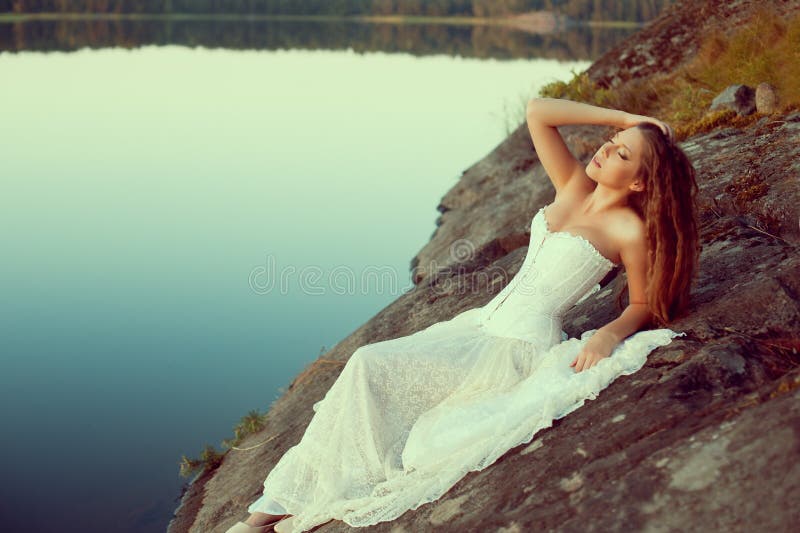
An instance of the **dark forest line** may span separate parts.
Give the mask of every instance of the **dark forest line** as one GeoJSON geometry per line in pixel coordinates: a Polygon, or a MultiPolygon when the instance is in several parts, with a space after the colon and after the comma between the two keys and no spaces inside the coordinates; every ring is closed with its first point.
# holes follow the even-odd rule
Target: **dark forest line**
{"type": "Polygon", "coordinates": [[[270,15],[384,16],[388,15],[419,16],[501,17],[533,11],[551,11],[578,20],[592,21],[605,20],[643,22],[654,18],[675,0],[0,0],[0,13],[76,13],[141,14],[247,14],[270,15]]]}
{"type": "Polygon", "coordinates": [[[0,51],[70,51],[85,48],[134,48],[151,45],[177,45],[189,47],[271,50],[294,49],[317,50],[346,50],[350,48],[357,52],[405,53],[417,56],[440,54],[474,58],[513,59],[538,57],[562,60],[592,60],[621,41],[636,30],[629,28],[594,28],[583,26],[552,33],[531,33],[510,28],[489,25],[394,24],[384,23],[366,24],[354,22],[265,21],[207,20],[140,20],[104,19],[81,19],[37,20],[0,24],[0,51]]]}

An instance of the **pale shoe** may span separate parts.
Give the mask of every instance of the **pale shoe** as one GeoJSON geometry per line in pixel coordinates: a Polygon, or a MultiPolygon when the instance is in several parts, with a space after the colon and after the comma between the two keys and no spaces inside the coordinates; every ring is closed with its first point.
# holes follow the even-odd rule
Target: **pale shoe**
{"type": "Polygon", "coordinates": [[[292,525],[296,517],[294,516],[290,516],[280,521],[274,525],[274,531],[277,533],[292,533],[292,525]]]}
{"type": "Polygon", "coordinates": [[[265,533],[268,526],[251,526],[245,523],[240,521],[226,531],[225,533],[265,533]]]}
{"type": "Polygon", "coordinates": [[[251,526],[243,522],[238,522],[224,533],[266,533],[272,530],[274,525],[281,520],[280,518],[260,526],[251,526]]]}

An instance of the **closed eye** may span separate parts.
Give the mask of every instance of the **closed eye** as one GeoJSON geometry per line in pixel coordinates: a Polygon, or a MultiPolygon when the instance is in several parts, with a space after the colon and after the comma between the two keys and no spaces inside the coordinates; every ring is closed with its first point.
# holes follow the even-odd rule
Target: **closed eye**
{"type": "MultiPolygon", "coordinates": [[[[628,158],[623,156],[621,153],[621,152],[618,151],[617,153],[621,159],[626,160],[628,160],[628,158]]],[[[607,142],[614,143],[614,138],[612,137],[607,140],[607,142]]]]}

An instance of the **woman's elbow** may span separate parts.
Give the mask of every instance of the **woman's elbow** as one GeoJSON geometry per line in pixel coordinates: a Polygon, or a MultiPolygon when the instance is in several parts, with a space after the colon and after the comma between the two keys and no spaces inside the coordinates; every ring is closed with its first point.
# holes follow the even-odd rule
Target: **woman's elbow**
{"type": "Polygon", "coordinates": [[[530,117],[530,116],[535,114],[537,106],[540,105],[540,97],[535,97],[528,100],[526,108],[526,117],[530,117]]]}
{"type": "Polygon", "coordinates": [[[538,97],[533,97],[528,100],[527,105],[527,110],[534,110],[540,108],[545,105],[552,103],[557,99],[546,97],[536,96],[538,97]]]}

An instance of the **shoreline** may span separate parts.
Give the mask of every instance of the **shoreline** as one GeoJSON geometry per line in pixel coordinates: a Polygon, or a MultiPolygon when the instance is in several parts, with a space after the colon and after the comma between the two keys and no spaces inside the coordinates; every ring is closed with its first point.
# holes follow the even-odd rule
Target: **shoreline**
{"type": "MultiPolygon", "coordinates": [[[[768,205],[771,212],[797,214],[792,196],[782,193],[793,178],[789,169],[792,151],[788,148],[794,140],[787,125],[800,122],[797,111],[791,117],[783,112],[779,115],[758,117],[758,122],[728,127],[722,135],[711,130],[686,136],[700,175],[713,176],[713,182],[701,183],[704,199],[713,199],[714,205],[700,212],[711,220],[704,231],[707,240],[714,241],[730,234],[744,215],[759,220],[760,208],[768,205]],[[761,194],[761,189],[751,189],[738,172],[739,168],[752,169],[756,175],[767,175],[774,190],[764,199],[752,198],[747,194],[761,194]],[[788,158],[779,162],[762,157],[750,158],[739,146],[769,147],[788,158]]],[[[699,366],[696,347],[686,344],[690,354],[679,362],[672,359],[668,370],[655,376],[652,382],[638,387],[649,394],[646,403],[656,412],[662,413],[666,405],[678,424],[691,419],[692,430],[680,432],[663,432],[654,439],[640,438],[639,426],[653,424],[649,436],[663,431],[664,426],[645,417],[633,415],[630,420],[630,433],[608,431],[618,420],[592,426],[591,416],[583,412],[584,424],[564,424],[548,433],[546,447],[539,454],[557,454],[557,449],[576,446],[587,438],[613,435],[613,450],[624,450],[633,445],[647,447],[647,455],[658,455],[674,464],[674,472],[687,472],[700,460],[694,447],[717,438],[716,422],[709,408],[701,418],[675,400],[674,391],[689,388],[704,391],[711,387],[712,378],[692,386],[686,385],[687,375],[718,375],[719,365],[709,358],[712,371],[699,366]],[[671,380],[673,386],[652,386],[671,380]]],[[[757,3],[751,0],[748,9],[736,13],[723,10],[709,12],[701,1],[669,9],[657,18],[640,25],[648,27],[645,31],[627,38],[615,49],[594,60],[586,72],[588,80],[622,84],[638,77],[658,80],[657,75],[675,72],[704,41],[696,36],[720,26],[750,25],[750,19],[740,13],[755,16],[757,3]],[[695,21],[690,27],[685,19],[695,21]]],[[[528,207],[530,200],[551,192],[547,187],[514,197],[491,194],[503,187],[512,187],[522,179],[529,179],[534,161],[530,156],[527,134],[522,128],[519,133],[512,133],[492,151],[463,173],[458,182],[440,201],[440,211],[449,213],[445,224],[437,223],[437,230],[411,264],[425,264],[446,255],[449,242],[464,235],[460,228],[475,221],[474,197],[487,190],[480,211],[483,220],[493,221],[499,217],[514,221],[528,207]]],[[[193,527],[208,530],[230,519],[232,505],[242,505],[237,488],[247,483],[255,488],[264,477],[256,474],[243,481],[242,474],[249,466],[274,463],[288,444],[297,441],[303,430],[286,422],[308,412],[308,403],[323,396],[337,376],[333,372],[305,385],[302,390],[288,388],[269,412],[279,427],[283,423],[282,446],[255,458],[229,456],[210,478],[215,481],[206,492],[206,479],[193,483],[199,502],[185,494],[169,533],[182,533],[193,527]]],[[[605,470],[611,482],[602,487],[604,501],[627,501],[632,509],[645,509],[652,526],[665,516],[657,514],[686,503],[680,492],[673,496],[668,491],[673,485],[668,474],[653,482],[653,491],[659,490],[668,503],[659,503],[658,513],[654,509],[650,492],[642,493],[628,483],[630,476],[651,475],[655,466],[631,467],[628,455],[602,453],[587,465],[605,470]]],[[[425,530],[435,512],[446,508],[448,517],[454,503],[470,496],[488,501],[493,489],[498,501],[515,496],[519,486],[529,482],[530,472],[519,467],[512,456],[503,465],[499,462],[487,476],[473,476],[460,480],[459,499],[430,504],[436,509],[405,514],[384,526],[405,530],[425,530]],[[492,478],[497,487],[486,488],[492,478]]],[[[503,519],[507,529],[518,529],[549,520],[601,520],[607,517],[593,505],[581,504],[581,492],[575,492],[561,508],[540,505],[540,501],[563,501],[564,485],[542,488],[541,500],[529,499],[515,509],[504,508],[503,519]]],[[[397,336],[430,325],[429,319],[408,311],[416,304],[424,308],[434,301],[421,298],[418,302],[395,301],[331,350],[329,357],[345,360],[355,347],[388,333],[397,336]]],[[[526,236],[508,225],[486,223],[492,230],[485,239],[483,250],[498,248],[497,259],[487,253],[485,264],[502,260],[517,248],[510,243],[513,236],[524,247],[526,236]]],[[[458,516],[449,524],[461,528],[464,524],[500,527],[497,518],[458,503],[458,516]]],[[[705,331],[710,318],[717,318],[721,312],[715,307],[713,313],[699,311],[687,320],[686,327],[705,331]]],[[[459,303],[442,301],[433,313],[436,318],[445,319],[465,307],[459,303]]],[[[722,483],[711,483],[710,499],[731,492],[737,480],[722,479],[722,483]]],[[[739,460],[743,470],[763,483],[771,479],[754,469],[747,470],[747,456],[742,454],[739,460]]],[[[575,472],[573,463],[556,468],[551,477],[567,479],[575,472]]],[[[576,152],[585,150],[585,131],[577,130],[580,134],[569,137],[576,152]]],[[[704,501],[699,501],[683,519],[685,525],[702,514],[704,501]]],[[[634,382],[617,389],[617,398],[620,403],[636,390],[634,382]]],[[[583,328],[586,320],[599,320],[599,315],[577,315],[573,325],[583,328]]],[[[725,265],[730,261],[721,254],[714,254],[705,261],[725,265]]],[[[765,389],[774,387],[777,380],[770,377],[757,383],[765,389]]],[[[585,26],[616,26],[610,22],[582,21],[585,26]]],[[[710,279],[711,288],[722,289],[728,281],[710,279]]],[[[747,250],[747,236],[732,241],[747,250]]],[[[710,335],[706,340],[728,342],[723,335],[710,335]]],[[[625,519],[615,524],[603,522],[607,528],[624,527],[625,519]]],[[[726,397],[718,400],[715,409],[726,408],[726,397]]],[[[517,17],[502,19],[520,24],[523,20],[517,17]]],[[[737,421],[743,421],[742,410],[736,409],[737,421]]],[[[742,393],[754,390],[740,385],[742,393]]],[[[773,394],[764,392],[762,398],[772,398],[773,394]]],[[[530,446],[519,452],[524,455],[531,450],[530,446]]],[[[599,144],[602,137],[590,137],[599,144]]],[[[766,438],[757,443],[766,447],[766,438]]],[[[754,357],[751,364],[758,365],[758,358],[754,357]]],[[[753,329],[761,326],[754,319],[753,329]]],[[[770,354],[765,366],[775,357],[770,354]]],[[[526,23],[534,18],[528,13],[526,23]]]]}
{"type": "Polygon", "coordinates": [[[164,14],[108,13],[0,13],[0,23],[56,20],[206,20],[289,21],[348,22],[371,23],[414,24],[475,25],[504,25],[518,27],[521,19],[533,15],[550,17],[561,20],[572,26],[605,27],[621,27],[628,28],[644,26],[644,22],[610,20],[606,21],[588,21],[572,19],[565,15],[555,12],[541,11],[511,15],[506,17],[420,16],[392,15],[355,15],[351,16],[329,15],[278,15],[256,14],[200,14],[180,13],[164,14]]]}

